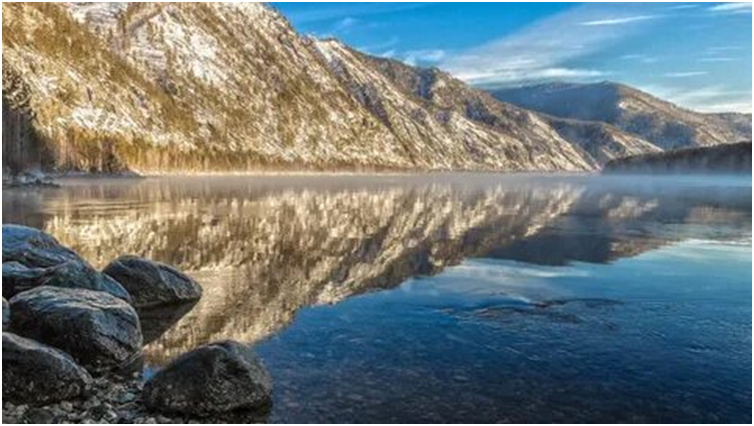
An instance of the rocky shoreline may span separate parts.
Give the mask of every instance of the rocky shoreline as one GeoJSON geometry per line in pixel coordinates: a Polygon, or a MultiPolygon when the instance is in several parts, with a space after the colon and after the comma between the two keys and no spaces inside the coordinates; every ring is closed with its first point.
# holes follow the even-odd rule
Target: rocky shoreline
{"type": "Polygon", "coordinates": [[[272,385],[269,375],[250,347],[234,341],[213,342],[179,356],[151,377],[144,377],[142,347],[150,338],[149,313],[156,309],[185,310],[198,301],[202,294],[201,286],[188,276],[167,265],[134,256],[121,256],[99,272],[73,251],[61,245],[51,236],[33,228],[5,224],[3,228],[3,423],[248,423],[265,421],[271,407],[272,385]],[[144,319],[146,333],[141,332],[144,319]]]}

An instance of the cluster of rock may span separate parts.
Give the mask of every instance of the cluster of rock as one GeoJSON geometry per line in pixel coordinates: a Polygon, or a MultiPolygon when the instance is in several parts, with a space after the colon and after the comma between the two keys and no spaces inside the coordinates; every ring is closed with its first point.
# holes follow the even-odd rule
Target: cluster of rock
{"type": "Polygon", "coordinates": [[[155,420],[151,413],[175,416],[215,416],[233,413],[266,411],[271,402],[271,379],[249,346],[230,341],[212,343],[180,356],[143,384],[140,378],[144,340],[141,317],[151,309],[194,304],[202,296],[202,289],[193,279],[169,266],[134,256],[123,256],[113,261],[101,272],[44,232],[19,225],[3,225],[2,235],[3,325],[2,356],[3,382],[3,415],[18,421],[40,420],[113,422],[118,421],[155,420]],[[127,388],[131,398],[103,398],[112,387],[127,388]]]}

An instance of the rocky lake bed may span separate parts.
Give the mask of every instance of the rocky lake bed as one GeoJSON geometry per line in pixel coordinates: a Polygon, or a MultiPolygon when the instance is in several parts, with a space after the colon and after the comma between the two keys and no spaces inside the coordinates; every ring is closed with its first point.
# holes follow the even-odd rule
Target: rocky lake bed
{"type": "Polygon", "coordinates": [[[166,423],[255,422],[264,421],[271,405],[272,385],[270,377],[250,346],[233,341],[211,342],[177,357],[148,379],[142,375],[143,346],[160,327],[150,326],[150,314],[156,309],[184,312],[202,297],[202,286],[172,266],[129,255],[115,259],[100,272],[75,253],[44,232],[24,226],[3,224],[3,423],[166,423]],[[142,318],[147,326],[142,332],[142,318]]]}

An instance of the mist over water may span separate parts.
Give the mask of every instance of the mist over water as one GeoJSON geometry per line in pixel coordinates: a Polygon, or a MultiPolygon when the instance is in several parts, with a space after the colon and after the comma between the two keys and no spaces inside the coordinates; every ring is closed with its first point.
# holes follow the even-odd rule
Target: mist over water
{"type": "Polygon", "coordinates": [[[272,421],[371,422],[457,421],[476,422],[751,421],[751,177],[705,177],[567,176],[438,174],[409,176],[255,176],[65,181],[62,189],[4,190],[3,223],[22,223],[46,230],[98,267],[123,254],[134,254],[175,265],[195,277],[204,286],[204,298],[188,312],[165,313],[146,321],[148,372],[201,343],[222,339],[255,342],[276,383],[272,421]]]}

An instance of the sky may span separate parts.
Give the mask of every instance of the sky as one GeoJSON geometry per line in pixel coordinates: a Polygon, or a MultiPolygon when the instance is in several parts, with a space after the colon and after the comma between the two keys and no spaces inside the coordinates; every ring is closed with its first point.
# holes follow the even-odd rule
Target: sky
{"type": "Polygon", "coordinates": [[[393,58],[413,65],[438,67],[475,86],[483,88],[508,87],[550,81],[588,82],[609,80],[628,84],[688,108],[709,112],[731,111],[752,112],[752,3],[273,3],[291,22],[299,32],[320,38],[334,37],[357,49],[373,55],[393,58]]]}

